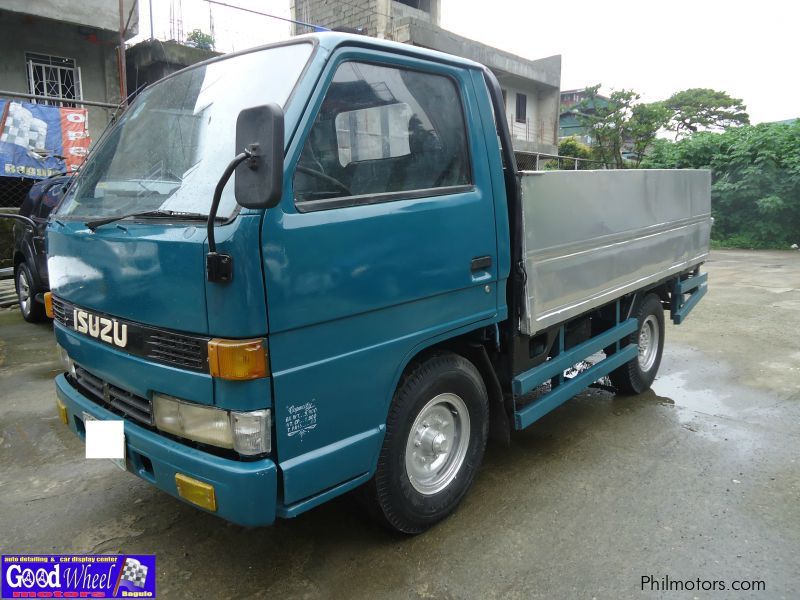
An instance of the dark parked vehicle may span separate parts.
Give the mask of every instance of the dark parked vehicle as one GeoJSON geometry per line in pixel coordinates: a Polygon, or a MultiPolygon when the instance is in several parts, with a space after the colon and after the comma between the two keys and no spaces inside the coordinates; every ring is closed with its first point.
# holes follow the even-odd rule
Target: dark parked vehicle
{"type": "Polygon", "coordinates": [[[40,181],[33,185],[19,211],[19,215],[31,220],[18,219],[13,228],[14,243],[13,249],[15,286],[19,299],[20,309],[25,320],[32,322],[38,322],[46,319],[43,297],[43,293],[49,289],[45,240],[45,229],[50,213],[60,202],[71,176],[56,176],[40,181]]]}

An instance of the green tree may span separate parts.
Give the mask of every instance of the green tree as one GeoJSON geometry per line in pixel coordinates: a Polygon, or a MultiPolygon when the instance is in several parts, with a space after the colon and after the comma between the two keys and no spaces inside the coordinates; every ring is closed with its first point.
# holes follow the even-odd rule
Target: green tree
{"type": "MultiPolygon", "coordinates": [[[[576,137],[566,137],[559,142],[558,154],[562,157],[569,157],[581,159],[590,159],[592,155],[592,151],[590,147],[582,143],[576,137]]],[[[575,168],[575,161],[563,160],[561,163],[561,169],[571,169],[575,168]]],[[[578,169],[591,168],[587,164],[579,161],[578,164],[578,169]]]]}
{"type": "Polygon", "coordinates": [[[589,130],[593,138],[593,154],[597,159],[621,169],[631,166],[623,157],[623,152],[631,151],[634,155],[633,166],[638,166],[647,147],[655,140],[657,132],[666,125],[670,117],[670,111],[661,103],[639,103],[640,95],[632,90],[619,90],[612,92],[607,101],[600,98],[598,92],[600,84],[586,89],[586,98],[576,106],[578,120],[581,126],[589,130]]]}
{"type": "Polygon", "coordinates": [[[790,124],[772,123],[732,128],[721,133],[701,132],[674,142],[658,140],[641,166],[651,168],[709,168],[712,172],[712,211],[716,221],[712,229],[712,238],[723,245],[756,248],[781,248],[800,242],[800,120],[790,124]]]}
{"type": "Polygon", "coordinates": [[[729,127],[749,124],[749,116],[741,99],[733,98],[724,92],[706,88],[694,88],[677,92],[664,102],[665,106],[673,113],[668,126],[670,130],[675,132],[677,140],[683,136],[703,130],[723,130],[729,127]]]}
{"type": "Polygon", "coordinates": [[[209,34],[204,33],[199,29],[193,29],[187,36],[187,41],[193,43],[198,48],[209,50],[214,50],[214,38],[209,34]]]}

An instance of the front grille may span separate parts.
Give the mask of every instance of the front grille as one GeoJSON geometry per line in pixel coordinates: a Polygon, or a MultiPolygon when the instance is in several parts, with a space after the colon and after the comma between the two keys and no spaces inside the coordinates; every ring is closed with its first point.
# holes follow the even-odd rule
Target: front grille
{"type": "Polygon", "coordinates": [[[65,326],[71,328],[73,327],[72,318],[72,314],[67,309],[64,303],[59,299],[53,296],[52,301],[53,312],[55,320],[65,326]]]}
{"type": "Polygon", "coordinates": [[[153,426],[152,404],[150,400],[136,395],[115,386],[90,373],[82,367],[75,365],[75,377],[77,385],[87,398],[121,416],[128,417],[138,422],[149,426],[153,426]]]}
{"type": "Polygon", "coordinates": [[[146,337],[144,341],[145,356],[153,359],[193,370],[202,371],[206,370],[207,360],[207,341],[186,336],[177,335],[163,331],[158,333],[153,333],[146,337]]]}
{"type": "MultiPolygon", "coordinates": [[[[189,335],[148,326],[107,315],[102,315],[127,326],[127,345],[123,348],[114,347],[120,350],[164,364],[198,372],[208,373],[208,360],[207,347],[209,338],[189,335]]],[[[60,324],[75,331],[74,311],[86,310],[53,296],[54,319],[60,324]]],[[[94,311],[89,311],[93,315],[99,315],[94,311]]]]}

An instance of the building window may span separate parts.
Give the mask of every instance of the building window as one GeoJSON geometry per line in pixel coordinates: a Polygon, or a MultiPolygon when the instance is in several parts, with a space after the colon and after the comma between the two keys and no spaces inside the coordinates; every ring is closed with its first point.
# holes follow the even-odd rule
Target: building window
{"type": "Polygon", "coordinates": [[[526,112],[527,106],[527,97],[525,94],[517,93],[516,96],[516,122],[521,123],[525,123],[527,116],[526,112]]]}
{"type": "Polygon", "coordinates": [[[503,100],[503,103],[504,107],[507,106],[507,90],[503,89],[501,89],[502,96],[503,100]]]}
{"type": "Polygon", "coordinates": [[[33,100],[42,104],[70,107],[75,107],[74,100],[82,100],[82,94],[80,70],[73,59],[30,53],[26,53],[29,92],[32,94],[46,97],[52,100],[33,100]]]}
{"type": "Polygon", "coordinates": [[[398,2],[405,5],[430,13],[430,0],[395,0],[398,2]]]}

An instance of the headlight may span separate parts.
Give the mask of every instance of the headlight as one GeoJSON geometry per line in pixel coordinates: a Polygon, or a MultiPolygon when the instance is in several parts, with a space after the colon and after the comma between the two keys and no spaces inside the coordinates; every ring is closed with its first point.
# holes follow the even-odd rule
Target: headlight
{"type": "Polygon", "coordinates": [[[229,411],[187,402],[164,394],[154,393],[153,400],[156,427],[160,430],[185,438],[223,448],[233,449],[243,455],[254,455],[268,453],[271,449],[271,412],[267,409],[248,412],[229,411]]]}
{"type": "Polygon", "coordinates": [[[65,349],[61,346],[57,344],[60,359],[63,371],[70,374],[74,377],[75,375],[75,368],[74,361],[70,358],[65,349]]]}

